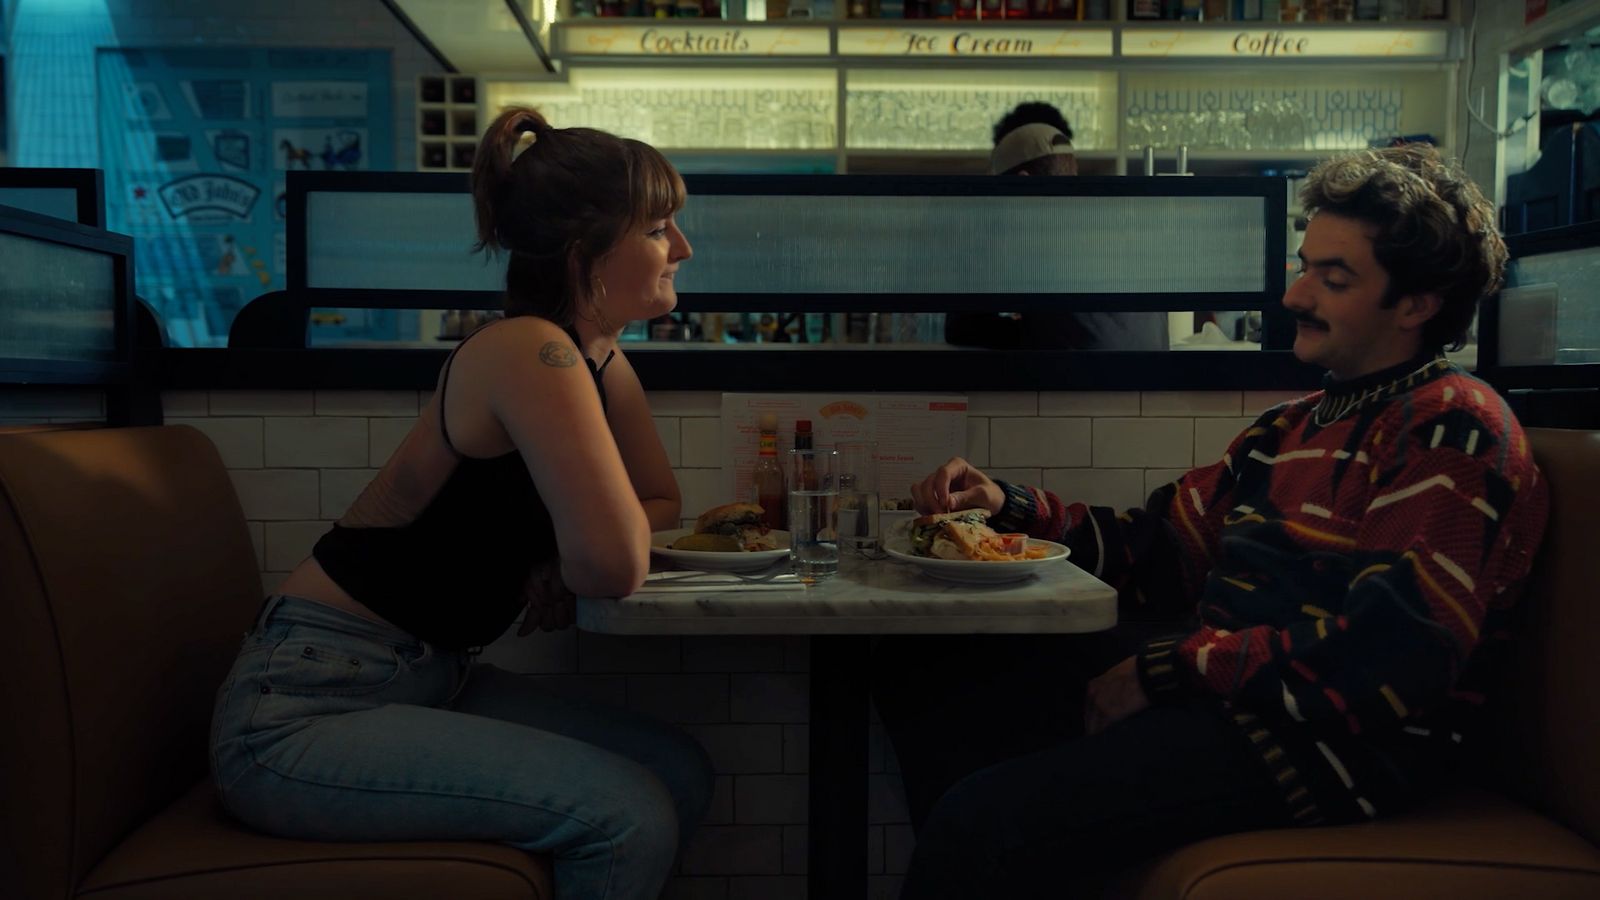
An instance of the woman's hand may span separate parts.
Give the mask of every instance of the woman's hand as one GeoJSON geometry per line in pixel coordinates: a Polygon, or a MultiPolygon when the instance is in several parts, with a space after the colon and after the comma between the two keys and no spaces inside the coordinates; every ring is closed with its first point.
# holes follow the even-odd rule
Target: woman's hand
{"type": "Polygon", "coordinates": [[[536,629],[543,631],[557,631],[571,626],[575,620],[575,595],[565,585],[561,576],[560,559],[556,558],[537,564],[529,576],[524,589],[527,606],[524,620],[518,631],[518,636],[524,636],[536,629]]]}
{"type": "Polygon", "coordinates": [[[992,515],[998,515],[1004,504],[1005,494],[992,479],[960,457],[954,457],[929,476],[911,487],[915,509],[925,515],[975,508],[985,509],[992,515]]]}

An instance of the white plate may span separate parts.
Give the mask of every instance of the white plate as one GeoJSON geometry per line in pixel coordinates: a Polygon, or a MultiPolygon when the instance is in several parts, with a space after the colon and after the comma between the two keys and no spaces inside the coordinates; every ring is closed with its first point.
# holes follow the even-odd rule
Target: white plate
{"type": "Polygon", "coordinates": [[[890,537],[885,543],[885,550],[891,557],[918,567],[923,574],[947,581],[977,584],[1002,583],[1023,580],[1036,574],[1042,569],[1067,558],[1070,549],[1058,543],[1029,538],[1029,547],[1046,547],[1049,552],[1043,558],[1027,560],[995,561],[949,560],[913,555],[907,537],[890,537]]]}
{"type": "Polygon", "coordinates": [[[686,568],[710,571],[755,571],[765,569],[789,557],[789,535],[788,531],[774,530],[769,533],[777,540],[778,549],[762,551],[718,552],[714,551],[676,550],[667,546],[677,539],[693,532],[692,527],[653,532],[651,552],[686,568]]]}

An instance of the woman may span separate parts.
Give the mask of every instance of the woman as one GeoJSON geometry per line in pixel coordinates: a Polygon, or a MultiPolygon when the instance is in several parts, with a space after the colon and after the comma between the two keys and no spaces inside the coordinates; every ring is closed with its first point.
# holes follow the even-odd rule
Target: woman
{"type": "Polygon", "coordinates": [[[588,129],[553,129],[532,109],[511,109],[499,116],[481,142],[471,177],[480,247],[509,252],[505,319],[476,330],[452,353],[418,422],[357,501],[267,602],[219,694],[212,738],[212,768],[224,803],[240,820],[269,833],[319,840],[487,839],[553,855],[556,889],[562,898],[656,898],[682,841],[705,810],[713,781],[705,752],[684,733],[630,713],[547,696],[528,680],[473,661],[477,648],[498,638],[526,607],[528,628],[570,624],[572,591],[592,596],[626,596],[645,579],[650,531],[678,524],[681,498],[638,379],[616,342],[624,324],[665,314],[677,303],[672,276],[692,250],[672,218],[685,199],[682,181],[664,157],[644,144],[588,129]]]}

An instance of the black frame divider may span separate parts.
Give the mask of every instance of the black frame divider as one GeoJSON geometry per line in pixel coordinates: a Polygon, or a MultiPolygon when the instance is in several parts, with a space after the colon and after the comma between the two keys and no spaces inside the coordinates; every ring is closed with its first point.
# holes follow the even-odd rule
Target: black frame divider
{"type": "MultiPolygon", "coordinates": [[[[797,386],[810,390],[973,390],[977,381],[986,390],[1287,390],[1316,388],[1321,372],[1293,358],[1294,319],[1280,306],[1285,285],[1286,193],[1282,178],[1148,178],[1002,179],[980,176],[686,175],[690,196],[725,194],[809,196],[1240,196],[1261,198],[1264,233],[1261,292],[1106,294],[681,293],[679,312],[945,312],[986,309],[1095,311],[1260,310],[1263,317],[1263,350],[1122,351],[934,349],[852,344],[685,345],[668,349],[623,346],[651,390],[782,389],[797,386]]],[[[498,309],[503,301],[499,291],[322,289],[310,287],[307,211],[311,192],[466,193],[470,186],[464,173],[291,172],[287,179],[287,289],[258,297],[241,312],[231,331],[228,350],[170,350],[163,354],[162,385],[173,388],[235,387],[432,387],[446,349],[307,348],[309,317],[313,308],[498,309]]]]}
{"type": "Polygon", "coordinates": [[[104,180],[103,173],[100,169],[0,167],[0,188],[70,189],[75,192],[75,222],[93,228],[102,229],[106,227],[104,180]]]}
{"type": "MultiPolygon", "coordinates": [[[[1499,360],[1501,296],[1497,293],[1481,302],[1478,317],[1478,335],[1479,355],[1475,374],[1503,393],[1518,391],[1569,391],[1600,390],[1600,363],[1521,365],[1505,366],[1499,360]]],[[[1511,260],[1600,246],[1600,220],[1574,225],[1507,236],[1506,242],[1511,260]]],[[[1581,394],[1567,393],[1568,400],[1581,400],[1581,394]]]]}
{"type": "Polygon", "coordinates": [[[154,387],[136,372],[135,340],[137,324],[134,285],[134,249],[131,237],[68,221],[0,205],[0,232],[108,255],[112,260],[116,296],[113,307],[113,351],[111,360],[63,360],[22,357],[0,357],[0,384],[30,386],[69,386],[102,387],[106,390],[107,420],[110,425],[146,424],[147,412],[160,407],[138,396],[141,389],[154,387]]]}

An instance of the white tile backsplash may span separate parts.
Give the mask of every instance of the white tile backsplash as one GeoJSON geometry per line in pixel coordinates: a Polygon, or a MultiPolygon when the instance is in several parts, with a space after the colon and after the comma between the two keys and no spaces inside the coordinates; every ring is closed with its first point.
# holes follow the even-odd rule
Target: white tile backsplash
{"type": "Polygon", "coordinates": [[[230,475],[247,519],[263,521],[316,519],[319,513],[318,472],[313,469],[275,469],[247,469],[231,470],[230,475]]]}
{"type": "Polygon", "coordinates": [[[420,411],[417,391],[382,391],[320,390],[315,392],[315,416],[363,416],[382,417],[387,416],[416,417],[420,411]]]}
{"type": "Polygon", "coordinates": [[[652,413],[658,416],[721,416],[721,393],[713,391],[648,391],[648,400],[652,413]]]}
{"type": "Polygon", "coordinates": [[[1090,465],[1091,418],[1011,418],[990,419],[990,465],[997,467],[1074,467],[1090,465]]]}
{"type": "Polygon", "coordinates": [[[377,469],[330,469],[321,470],[319,501],[322,518],[332,521],[342,517],[377,473],[377,469]]]}
{"type": "Polygon", "coordinates": [[[986,418],[969,416],[967,420],[967,444],[965,457],[970,464],[981,468],[989,465],[990,433],[990,420],[986,418]]]}
{"type": "Polygon", "coordinates": [[[968,416],[1033,416],[1038,414],[1039,395],[1034,392],[986,392],[968,394],[968,416]]]}
{"type": "Polygon", "coordinates": [[[263,420],[256,417],[178,417],[167,414],[164,419],[166,424],[192,426],[204,433],[216,447],[226,467],[230,469],[244,469],[261,468],[264,464],[263,420]]]}
{"type": "Polygon", "coordinates": [[[1235,438],[1254,423],[1254,416],[1222,419],[1195,419],[1194,424],[1194,466],[1205,466],[1219,461],[1235,438]]]}
{"type": "Polygon", "coordinates": [[[726,452],[721,441],[721,418],[686,417],[680,419],[682,450],[682,465],[688,467],[721,467],[726,452]]]}
{"type": "Polygon", "coordinates": [[[369,443],[367,465],[380,469],[388,459],[399,447],[416,423],[417,417],[381,417],[368,420],[369,443]]]}
{"type": "Polygon", "coordinates": [[[161,398],[164,417],[209,416],[209,391],[179,390],[179,391],[162,391],[161,398]]]}
{"type": "Polygon", "coordinates": [[[1288,402],[1310,393],[1310,391],[1244,391],[1243,396],[1242,413],[1246,415],[1255,416],[1277,405],[1288,402]]]}
{"type": "Polygon", "coordinates": [[[1168,483],[1176,481],[1190,470],[1187,468],[1175,468],[1171,469],[1145,469],[1145,499],[1157,489],[1168,483]]]}
{"type": "Polygon", "coordinates": [[[1041,392],[1039,396],[1039,416],[1135,416],[1140,414],[1140,392],[1041,392]]]}
{"type": "Polygon", "coordinates": [[[1236,416],[1241,414],[1241,392],[1162,391],[1158,392],[1143,392],[1140,413],[1145,416],[1236,416]]]}
{"type": "Polygon", "coordinates": [[[321,521],[303,522],[266,522],[264,530],[265,564],[267,569],[278,571],[291,571],[309,556],[314,545],[328,530],[328,523],[321,521]]]}
{"type": "Polygon", "coordinates": [[[722,470],[716,469],[678,469],[676,473],[682,499],[681,517],[692,520],[711,507],[734,501],[738,498],[729,497],[723,485],[722,470]]]}
{"type": "Polygon", "coordinates": [[[1144,497],[1144,469],[1098,469],[1078,468],[1074,469],[1046,469],[1043,473],[1043,487],[1067,503],[1080,502],[1095,506],[1107,506],[1120,510],[1141,504],[1144,497]]]}
{"type": "Polygon", "coordinates": [[[657,415],[653,420],[660,440],[670,465],[676,468],[682,464],[681,447],[681,432],[680,419],[675,417],[666,417],[657,415]]]}
{"type": "Polygon", "coordinates": [[[265,419],[265,465],[276,467],[344,468],[366,468],[369,464],[368,420],[364,418],[344,417],[283,417],[265,419]]]}
{"type": "Polygon", "coordinates": [[[309,391],[218,390],[211,392],[209,407],[211,415],[308,416],[314,414],[314,393],[309,391]]]}
{"type": "Polygon", "coordinates": [[[1093,421],[1093,465],[1098,468],[1121,467],[1155,468],[1181,466],[1189,463],[1193,457],[1193,420],[1185,418],[1101,418],[1093,421]]]}

